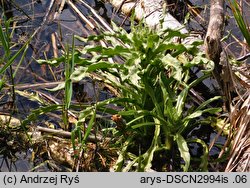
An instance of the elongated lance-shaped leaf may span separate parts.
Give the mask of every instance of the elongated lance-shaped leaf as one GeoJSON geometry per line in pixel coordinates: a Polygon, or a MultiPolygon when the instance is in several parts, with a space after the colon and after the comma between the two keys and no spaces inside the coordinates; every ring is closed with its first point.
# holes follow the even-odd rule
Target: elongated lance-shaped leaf
{"type": "Polygon", "coordinates": [[[108,62],[101,61],[101,62],[94,63],[88,66],[86,70],[88,72],[93,72],[97,70],[104,69],[118,68],[119,70],[120,66],[117,64],[111,64],[108,62]]]}
{"type": "Polygon", "coordinates": [[[181,156],[183,159],[185,163],[184,167],[183,165],[183,169],[186,173],[188,171],[190,164],[190,155],[188,146],[186,141],[180,134],[176,134],[175,137],[178,147],[178,148],[180,152],[181,156]]]}
{"type": "MultiPolygon", "coordinates": [[[[132,128],[135,129],[140,127],[151,126],[155,125],[155,122],[144,122],[146,123],[141,123],[133,125],[132,128]]],[[[159,123],[159,125],[160,125],[160,124],[159,123]]]]}
{"type": "Polygon", "coordinates": [[[126,158],[126,156],[127,150],[133,139],[133,138],[131,135],[124,143],[122,147],[121,151],[114,167],[115,171],[117,172],[121,172],[122,170],[123,165],[126,158]]]}
{"type": "Polygon", "coordinates": [[[134,115],[135,117],[135,118],[127,123],[127,127],[128,126],[132,125],[132,128],[136,128],[140,127],[144,125],[155,125],[155,122],[147,122],[138,124],[135,122],[141,119],[145,119],[143,118],[150,116],[156,119],[160,122],[161,125],[167,125],[167,121],[164,119],[165,118],[158,115],[159,114],[150,111],[144,110],[130,110],[128,111],[122,111],[117,114],[119,114],[123,116],[130,116],[134,115]]]}
{"type": "MultiPolygon", "coordinates": [[[[70,56],[69,48],[66,53],[66,57],[65,72],[65,110],[67,111],[69,108],[71,101],[73,90],[72,85],[72,81],[70,77],[73,72],[74,68],[75,60],[75,56],[73,55],[71,59],[70,56]]],[[[73,34],[72,41],[72,55],[75,51],[75,47],[74,43],[75,39],[73,34]]]]}
{"type": "Polygon", "coordinates": [[[177,113],[176,115],[180,118],[183,112],[184,107],[186,99],[188,94],[189,88],[187,87],[183,89],[182,92],[178,95],[177,100],[176,107],[177,113]]]}
{"type": "Polygon", "coordinates": [[[41,107],[32,111],[28,117],[24,120],[22,122],[22,126],[24,127],[29,123],[33,121],[38,120],[38,118],[39,116],[47,113],[50,112],[57,110],[61,110],[62,109],[62,105],[58,105],[56,104],[54,105],[50,105],[45,107],[41,107]]]}
{"type": "Polygon", "coordinates": [[[133,166],[134,165],[137,163],[138,163],[138,171],[140,171],[140,163],[139,165],[140,161],[140,157],[141,156],[137,157],[134,159],[132,160],[134,161],[129,162],[126,166],[122,171],[123,172],[129,172],[129,169],[130,171],[133,166]]]}
{"type": "Polygon", "coordinates": [[[96,108],[95,108],[92,113],[92,114],[91,118],[88,124],[88,126],[84,135],[82,143],[85,144],[88,137],[89,136],[94,125],[96,120],[96,108]]]}
{"type": "MultiPolygon", "coordinates": [[[[127,126],[130,126],[134,124],[138,124],[135,122],[138,121],[142,119],[142,120],[148,115],[145,114],[143,114],[139,116],[134,118],[134,119],[127,123],[127,126]]],[[[133,127],[134,129],[134,126],[133,127]]]]}
{"type": "Polygon", "coordinates": [[[147,151],[148,152],[144,153],[142,157],[143,157],[142,163],[141,165],[141,169],[144,171],[149,171],[150,167],[151,169],[152,164],[153,163],[151,163],[153,159],[154,153],[157,150],[158,146],[158,141],[160,133],[160,124],[159,120],[155,119],[154,118],[155,124],[155,130],[153,139],[150,147],[147,151]]]}
{"type": "Polygon", "coordinates": [[[192,113],[184,118],[184,121],[187,121],[201,116],[202,115],[202,111],[200,110],[196,110],[196,111],[192,113]]]}
{"type": "Polygon", "coordinates": [[[149,78],[145,78],[144,76],[143,81],[145,86],[145,90],[148,94],[152,100],[153,103],[155,107],[156,111],[158,115],[158,116],[163,117],[162,109],[161,108],[159,102],[156,97],[153,89],[150,85],[147,80],[149,78]]]}
{"type": "MultiPolygon", "coordinates": [[[[72,146],[74,151],[77,149],[76,146],[76,138],[78,138],[78,143],[81,143],[82,141],[82,134],[80,126],[76,126],[74,130],[72,131],[71,132],[71,140],[72,146]]],[[[75,153],[75,151],[74,153],[74,157],[78,157],[75,153]]]]}
{"type": "Polygon", "coordinates": [[[208,74],[205,74],[199,78],[195,80],[187,86],[184,83],[183,87],[185,87],[182,91],[178,96],[176,105],[177,113],[178,117],[180,117],[183,111],[183,110],[187,96],[190,89],[191,88],[193,87],[208,77],[208,74]]]}
{"type": "Polygon", "coordinates": [[[203,153],[201,157],[200,156],[201,161],[200,166],[201,170],[204,172],[208,171],[208,165],[209,149],[207,145],[203,140],[196,138],[192,139],[188,139],[187,142],[190,143],[197,143],[201,145],[203,149],[203,153]]]}
{"type": "MultiPolygon", "coordinates": [[[[172,99],[171,100],[170,95],[168,91],[168,88],[170,84],[170,80],[167,80],[164,74],[160,73],[159,78],[159,83],[162,91],[163,103],[164,110],[163,114],[164,112],[164,117],[167,117],[171,119],[175,119],[171,117],[173,117],[173,114],[175,117],[175,112],[176,110],[174,109],[172,99]]],[[[165,129],[169,129],[165,126],[168,124],[164,124],[165,129]]]]}
{"type": "Polygon", "coordinates": [[[9,44],[10,42],[8,38],[7,37],[8,34],[4,34],[1,25],[0,28],[0,40],[5,40],[1,42],[4,42],[4,47],[7,54],[6,55],[7,60],[5,61],[7,61],[4,66],[0,69],[0,75],[6,71],[14,62],[17,58],[25,49],[29,44],[34,35],[34,34],[30,37],[16,53],[10,56],[10,48],[9,44]],[[5,38],[2,38],[3,37],[5,38]]]}
{"type": "Polygon", "coordinates": [[[243,17],[242,12],[241,13],[240,8],[236,0],[231,0],[233,1],[229,1],[231,6],[232,10],[233,13],[238,26],[240,29],[249,46],[250,46],[250,31],[249,27],[248,27],[246,22],[243,17]]]}
{"type": "Polygon", "coordinates": [[[27,41],[16,53],[11,57],[13,58],[10,58],[2,68],[1,67],[0,74],[1,74],[6,71],[7,68],[11,66],[14,61],[26,47],[27,44],[28,46],[29,41],[27,41]]]}
{"type": "MultiPolygon", "coordinates": [[[[0,38],[2,45],[4,48],[5,53],[8,53],[6,54],[8,58],[9,55],[8,55],[10,52],[10,48],[9,44],[10,42],[8,37],[4,31],[3,30],[2,26],[0,24],[0,38]]],[[[6,29],[6,32],[8,32],[8,28],[4,28],[6,29]]]]}
{"type": "Polygon", "coordinates": [[[21,64],[24,60],[26,54],[29,46],[27,45],[26,44],[24,51],[23,49],[23,53],[20,60],[19,59],[19,63],[17,65],[13,74],[13,78],[16,76],[17,72],[18,71],[21,64]]]}
{"type": "Polygon", "coordinates": [[[221,99],[221,96],[216,96],[214,97],[209,99],[204,102],[198,106],[196,110],[200,110],[206,107],[207,105],[216,100],[221,99]]]}
{"type": "Polygon", "coordinates": [[[188,85],[189,89],[190,89],[198,84],[210,76],[210,73],[207,73],[205,74],[200,77],[196,79],[188,85]]]}

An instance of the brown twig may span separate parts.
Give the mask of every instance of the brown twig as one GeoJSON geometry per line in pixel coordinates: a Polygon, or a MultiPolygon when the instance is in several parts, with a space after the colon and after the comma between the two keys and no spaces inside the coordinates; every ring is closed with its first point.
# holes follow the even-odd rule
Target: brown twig
{"type": "Polygon", "coordinates": [[[93,30],[96,28],[89,20],[86,16],[84,16],[80,10],[69,0],[67,2],[67,3],[71,8],[84,22],[93,30]]]}
{"type": "MultiPolygon", "coordinates": [[[[53,136],[57,136],[67,138],[71,138],[71,132],[60,130],[48,128],[43,127],[39,126],[36,126],[35,129],[36,131],[40,131],[40,132],[52,134],[53,136]]],[[[89,135],[87,139],[88,142],[94,142],[94,143],[103,141],[104,140],[110,140],[110,138],[103,138],[102,136],[94,135],[89,135]]]]}
{"type": "Polygon", "coordinates": [[[221,81],[222,80],[220,75],[222,70],[222,66],[220,64],[220,57],[222,50],[221,40],[223,35],[224,27],[224,0],[211,0],[210,14],[210,18],[206,36],[205,39],[205,49],[207,57],[215,63],[215,68],[213,72],[214,76],[221,87],[222,89],[223,87],[221,81]]]}

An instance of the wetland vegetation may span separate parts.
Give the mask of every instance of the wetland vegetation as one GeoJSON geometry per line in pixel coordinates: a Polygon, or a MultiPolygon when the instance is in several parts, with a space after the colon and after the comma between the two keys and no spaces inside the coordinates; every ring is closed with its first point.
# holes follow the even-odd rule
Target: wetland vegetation
{"type": "Polygon", "coordinates": [[[131,12],[127,11],[125,0],[118,6],[112,1],[70,1],[9,0],[0,2],[0,55],[0,171],[7,171],[140,171],[249,171],[249,133],[249,59],[250,33],[249,22],[246,18],[247,10],[243,7],[250,7],[249,1],[220,1],[224,7],[221,31],[223,36],[214,39],[219,50],[214,51],[208,48],[214,46],[213,39],[209,33],[209,8],[213,9],[213,2],[181,1],[166,1],[161,7],[161,15],[156,26],[147,18],[158,11],[156,0],[154,4],[157,9],[141,20],[136,7],[141,6],[145,12],[151,0],[135,2],[131,12]],[[174,29],[165,25],[166,17],[171,18],[176,25],[184,27],[174,29]]]}

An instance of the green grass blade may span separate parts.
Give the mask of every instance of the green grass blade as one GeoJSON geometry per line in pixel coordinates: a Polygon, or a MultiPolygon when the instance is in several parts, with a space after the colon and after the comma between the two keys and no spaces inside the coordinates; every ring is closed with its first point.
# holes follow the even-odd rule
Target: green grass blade
{"type": "MultiPolygon", "coordinates": [[[[156,125],[155,122],[144,122],[146,123],[142,123],[134,125],[131,127],[134,129],[141,127],[147,126],[151,126],[156,125]]],[[[159,125],[160,125],[160,124],[159,123],[159,125]]]]}
{"type": "Polygon", "coordinates": [[[87,139],[90,134],[93,127],[95,123],[96,117],[96,110],[94,110],[90,120],[88,124],[88,126],[85,133],[83,138],[82,143],[85,144],[87,139]]]}
{"type": "Polygon", "coordinates": [[[248,45],[250,46],[250,30],[247,25],[240,10],[240,8],[237,2],[238,1],[233,0],[229,2],[231,6],[232,11],[234,15],[235,21],[236,19],[237,24],[241,31],[248,45]]]}
{"type": "Polygon", "coordinates": [[[6,64],[0,69],[0,74],[1,74],[6,71],[6,69],[10,67],[13,63],[16,58],[21,54],[28,44],[29,44],[30,40],[28,40],[16,53],[11,57],[13,58],[10,58],[6,64]]]}
{"type": "Polygon", "coordinates": [[[29,123],[33,121],[38,120],[38,118],[39,116],[47,113],[50,112],[58,110],[61,110],[62,108],[62,106],[60,105],[58,105],[54,104],[56,105],[51,105],[43,107],[41,107],[32,111],[26,119],[22,121],[22,126],[24,127],[29,123]]]}
{"type": "Polygon", "coordinates": [[[207,106],[207,105],[216,100],[221,99],[221,96],[216,96],[214,97],[209,99],[198,106],[196,110],[201,110],[207,106]]]}
{"type": "MultiPolygon", "coordinates": [[[[0,24],[0,39],[5,52],[9,53],[8,52],[10,51],[9,40],[7,38],[6,34],[3,30],[2,26],[0,24]]],[[[6,33],[7,31],[8,27],[7,29],[6,27],[6,33]]]]}

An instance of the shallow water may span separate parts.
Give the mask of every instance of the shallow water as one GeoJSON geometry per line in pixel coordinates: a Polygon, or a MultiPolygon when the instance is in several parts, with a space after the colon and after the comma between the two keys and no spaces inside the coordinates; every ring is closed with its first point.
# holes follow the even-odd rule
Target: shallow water
{"type": "MultiPolygon", "coordinates": [[[[240,57],[241,56],[246,52],[247,52],[245,48],[242,48],[242,47],[237,40],[242,41],[244,42],[244,38],[241,33],[236,23],[231,10],[227,3],[225,8],[226,12],[226,14],[225,12],[227,23],[225,29],[224,36],[230,35],[224,43],[224,48],[228,51],[230,55],[236,58],[240,57]]],[[[202,25],[206,27],[208,25],[209,15],[209,8],[208,6],[210,1],[206,0],[190,0],[190,2],[194,5],[202,8],[201,14],[204,19],[200,20],[201,19],[197,18],[201,24],[202,25]]],[[[245,22],[246,20],[248,24],[250,27],[250,0],[238,0],[238,2],[242,2],[243,4],[242,5],[243,9],[242,10],[244,14],[245,22]]],[[[198,26],[197,23],[193,23],[195,28],[196,27],[202,30],[202,27],[198,26]]],[[[248,58],[247,63],[250,63],[250,58],[248,58]]]]}
{"type": "MultiPolygon", "coordinates": [[[[41,31],[32,42],[27,54],[24,64],[22,64],[20,70],[17,75],[16,80],[16,84],[27,84],[27,89],[33,92],[32,88],[29,88],[29,84],[59,81],[63,79],[62,67],[51,68],[52,67],[42,67],[35,62],[34,59],[45,58],[49,58],[53,56],[51,44],[51,34],[57,32],[62,40],[63,43],[71,43],[72,35],[74,33],[81,36],[86,36],[90,32],[86,25],[80,21],[76,15],[67,7],[64,8],[60,17],[52,22],[47,23],[42,27],[41,31]],[[56,77],[50,72],[50,68],[59,73],[56,77]]],[[[18,28],[16,29],[15,34],[16,39],[23,35],[30,35],[43,21],[43,19],[50,2],[49,0],[38,1],[34,4],[31,4],[32,0],[17,0],[16,4],[23,5],[19,7],[27,14],[13,7],[10,15],[19,20],[18,28]]],[[[30,148],[26,151],[21,151],[12,154],[16,156],[13,162],[10,158],[0,154],[0,171],[28,171],[37,165],[41,160],[39,159],[35,164],[30,162],[31,154],[30,148]]],[[[26,99],[26,98],[18,95],[17,98],[19,111],[17,116],[20,118],[24,118],[30,111],[30,110],[38,107],[38,103],[26,99]]],[[[108,4],[104,4],[97,0],[88,0],[87,2],[103,17],[109,22],[112,16],[112,7],[108,4]]],[[[238,37],[242,39],[237,27],[230,18],[229,23],[225,30],[231,30],[238,37]]],[[[209,128],[204,136],[209,143],[216,133],[209,128]]],[[[239,56],[241,49],[234,45],[229,45],[231,50],[235,53],[236,56],[239,56]]],[[[200,6],[204,8],[204,4],[207,4],[207,1],[202,1],[190,1],[195,5],[200,6]]],[[[89,89],[83,88],[82,90],[90,95],[93,95],[93,88],[91,89],[92,84],[88,84],[89,89]]],[[[81,5],[81,11],[87,16],[91,15],[91,12],[81,5]]],[[[36,171],[50,171],[47,165],[43,165],[36,171]]],[[[122,22],[123,18],[116,15],[114,18],[115,22],[120,23],[122,22]]],[[[43,88],[40,88],[41,92],[48,94],[50,93],[43,88]]],[[[58,99],[62,99],[62,93],[58,92],[57,97],[58,99]]],[[[198,149],[194,147],[192,151],[196,156],[198,149]]],[[[129,29],[129,22],[125,22],[125,28],[129,29]]],[[[3,106],[0,106],[0,111],[6,112],[3,106]]],[[[233,38],[229,38],[227,42],[229,43],[233,42],[233,38]]],[[[50,121],[49,117],[43,117],[43,120],[50,121]]],[[[7,97],[3,97],[0,102],[6,101],[7,97]]],[[[219,142],[225,142],[224,138],[220,138],[219,142]]],[[[197,24],[189,27],[191,27],[199,28],[197,24]]],[[[218,152],[215,148],[212,152],[212,154],[218,152]]],[[[205,17],[208,12],[204,12],[205,17]]],[[[246,14],[250,14],[249,10],[246,14]]],[[[77,89],[79,91],[80,84],[77,89]]],[[[60,49],[60,44],[57,45],[60,49]]],[[[204,22],[205,26],[208,24],[204,22]]],[[[193,132],[199,132],[198,130],[193,132]]]]}
{"type": "MultiPolygon", "coordinates": [[[[34,92],[37,90],[42,93],[51,96],[49,92],[42,86],[33,89],[32,85],[40,83],[50,83],[64,80],[63,71],[62,73],[63,67],[51,67],[38,65],[35,59],[53,58],[51,39],[52,34],[58,33],[57,34],[63,45],[72,43],[72,35],[76,34],[80,36],[85,36],[95,33],[83,23],[73,11],[66,5],[59,16],[52,21],[49,20],[45,22],[43,21],[51,1],[49,0],[38,1],[30,0],[16,0],[14,5],[10,6],[6,16],[12,17],[14,21],[17,21],[17,25],[14,34],[14,41],[17,42],[22,37],[28,37],[40,26],[42,27],[30,44],[27,54],[16,75],[15,80],[16,85],[24,86],[22,90],[24,89],[30,92],[34,92]],[[57,71],[56,75],[52,74],[57,71]]],[[[1,145],[0,162],[0,171],[30,171],[30,170],[43,162],[43,158],[37,158],[31,162],[32,154],[31,148],[20,150],[18,152],[10,150],[1,145]]],[[[25,118],[29,114],[31,110],[40,107],[37,102],[29,100],[21,95],[16,95],[17,107],[17,112],[13,115],[21,119],[25,118]]],[[[87,3],[93,8],[109,23],[111,19],[113,10],[111,5],[103,3],[97,0],[88,0],[87,3]]],[[[93,84],[89,80],[84,85],[79,83],[75,85],[73,100],[77,100],[77,95],[87,93],[86,98],[93,101],[94,97],[93,84]]],[[[52,122],[58,125],[61,120],[61,115],[57,115],[60,119],[54,120],[47,116],[42,116],[37,124],[42,124],[45,122],[52,122]]],[[[79,4],[76,4],[82,13],[90,19],[92,15],[91,11],[79,4]]],[[[8,93],[0,93],[0,104],[5,103],[9,100],[8,93]]],[[[0,105],[0,113],[7,113],[11,112],[6,105],[0,105]]],[[[45,163],[34,171],[51,171],[45,163]]],[[[100,100],[111,97],[109,93],[102,91],[100,93],[100,100]]],[[[115,15],[113,20],[117,23],[121,23],[124,18],[115,15]]],[[[62,100],[63,93],[58,92],[57,94],[53,93],[55,99],[62,100]]],[[[124,27],[128,29],[129,22],[126,20],[124,27]]],[[[56,43],[60,54],[61,43],[56,43]]],[[[2,10],[0,7],[0,14],[2,14],[2,10]]],[[[28,39],[24,38],[24,42],[28,39]]],[[[12,66],[15,68],[16,64],[12,66]]]]}

